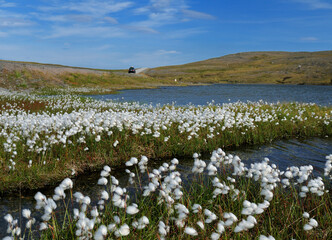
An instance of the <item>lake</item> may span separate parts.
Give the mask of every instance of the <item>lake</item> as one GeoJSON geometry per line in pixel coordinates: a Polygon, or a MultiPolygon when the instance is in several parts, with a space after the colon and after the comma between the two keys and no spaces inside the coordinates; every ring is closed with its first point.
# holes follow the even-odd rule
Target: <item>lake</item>
{"type": "Polygon", "coordinates": [[[243,84],[214,84],[212,85],[177,87],[163,87],[156,89],[147,89],[125,90],[119,91],[119,94],[99,95],[92,95],[93,98],[103,100],[112,99],[114,100],[145,103],[160,104],[167,104],[186,105],[190,103],[196,105],[205,105],[214,101],[215,104],[220,104],[239,101],[257,101],[262,100],[270,103],[281,102],[289,102],[293,101],[302,102],[312,102],[321,105],[332,105],[332,86],[292,85],[269,85],[259,84],[255,85],[243,84]]]}

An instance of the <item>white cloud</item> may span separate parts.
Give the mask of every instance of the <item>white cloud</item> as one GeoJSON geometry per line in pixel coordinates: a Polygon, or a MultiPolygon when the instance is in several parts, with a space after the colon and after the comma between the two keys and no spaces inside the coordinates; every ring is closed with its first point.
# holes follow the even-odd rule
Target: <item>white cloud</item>
{"type": "Polygon", "coordinates": [[[115,18],[107,16],[102,19],[109,23],[114,24],[118,24],[118,22],[115,18]]]}
{"type": "Polygon", "coordinates": [[[311,9],[315,10],[316,9],[332,9],[332,4],[325,1],[319,0],[293,0],[293,1],[301,3],[306,5],[311,9]]]}
{"type": "Polygon", "coordinates": [[[121,29],[112,27],[104,27],[84,26],[71,26],[67,27],[55,27],[52,29],[52,33],[45,37],[43,38],[46,39],[75,36],[88,37],[94,37],[92,38],[98,37],[102,38],[119,37],[124,36],[125,34],[121,29]]]}
{"type": "Polygon", "coordinates": [[[116,3],[113,1],[106,1],[88,0],[90,1],[85,1],[78,3],[72,4],[68,6],[68,9],[74,11],[90,13],[95,14],[100,14],[105,15],[103,14],[118,12],[123,10],[129,7],[134,3],[130,2],[120,2],[116,3]]]}
{"type": "Polygon", "coordinates": [[[83,23],[92,22],[94,18],[93,16],[85,14],[71,14],[59,15],[41,14],[36,13],[34,14],[39,20],[52,22],[59,23],[64,23],[66,22],[71,23],[69,22],[76,23],[83,23]]]}
{"type": "Polygon", "coordinates": [[[180,39],[189,37],[195,35],[207,33],[205,32],[207,31],[199,28],[189,28],[187,29],[183,29],[177,30],[167,34],[165,37],[165,38],[170,39],[180,39]]]}
{"type": "Polygon", "coordinates": [[[134,12],[140,15],[147,15],[147,20],[139,22],[133,25],[139,26],[152,27],[158,27],[171,24],[175,24],[190,20],[190,19],[194,19],[211,20],[216,18],[209,14],[204,13],[198,11],[190,10],[188,5],[186,4],[184,0],[150,0],[148,5],[137,8],[134,12]]]}
{"type": "Polygon", "coordinates": [[[179,54],[180,52],[173,50],[168,50],[170,51],[164,50],[159,50],[155,52],[157,55],[161,55],[174,54],[179,54]]]}
{"type": "Polygon", "coordinates": [[[86,0],[84,1],[69,1],[65,3],[60,5],[56,2],[53,6],[47,6],[39,7],[39,10],[47,12],[51,12],[62,11],[64,10],[90,14],[96,16],[103,16],[109,13],[113,13],[121,11],[132,6],[134,2],[126,1],[127,2],[117,1],[90,0],[86,0]]]}
{"type": "Polygon", "coordinates": [[[300,40],[304,42],[317,42],[319,39],[315,37],[302,37],[300,40]]]}
{"type": "Polygon", "coordinates": [[[0,0],[0,8],[4,8],[15,7],[16,5],[16,3],[12,3],[4,1],[5,0],[0,0]]]}
{"type": "Polygon", "coordinates": [[[0,18],[0,26],[3,27],[24,27],[33,25],[33,22],[32,22],[28,20],[12,18],[0,18]]]}
{"type": "Polygon", "coordinates": [[[181,11],[183,12],[185,17],[197,19],[214,20],[215,18],[215,17],[209,14],[208,14],[201,12],[185,9],[181,11]]]}
{"type": "Polygon", "coordinates": [[[103,51],[111,48],[112,46],[108,44],[104,44],[106,45],[103,45],[96,47],[96,50],[101,51],[103,51]]]}
{"type": "Polygon", "coordinates": [[[126,25],[124,26],[123,27],[123,28],[137,32],[145,33],[150,34],[156,34],[160,33],[152,28],[144,26],[134,25],[126,25]]]}
{"type": "Polygon", "coordinates": [[[0,37],[7,37],[8,35],[9,34],[5,32],[1,32],[0,30],[0,37]]]}
{"type": "Polygon", "coordinates": [[[5,44],[0,44],[0,50],[5,57],[5,53],[10,53],[12,51],[19,50],[19,47],[15,45],[5,44]]]}
{"type": "Polygon", "coordinates": [[[173,50],[155,50],[157,51],[149,52],[141,52],[135,53],[129,57],[120,59],[119,60],[122,65],[126,65],[130,66],[133,65],[138,68],[143,67],[154,67],[166,65],[172,65],[179,64],[183,62],[182,55],[180,52],[173,50]]]}
{"type": "Polygon", "coordinates": [[[57,38],[73,36],[78,36],[89,37],[91,36],[104,38],[105,37],[116,37],[125,35],[121,26],[109,28],[110,24],[115,25],[119,23],[116,18],[109,16],[113,13],[121,11],[128,8],[135,3],[128,1],[112,0],[108,1],[102,0],[83,0],[85,1],[70,0],[61,4],[56,0],[53,0],[46,5],[37,7],[37,12],[33,14],[38,20],[52,22],[44,34],[44,38],[57,38]],[[47,30],[50,33],[46,33],[47,30]]]}

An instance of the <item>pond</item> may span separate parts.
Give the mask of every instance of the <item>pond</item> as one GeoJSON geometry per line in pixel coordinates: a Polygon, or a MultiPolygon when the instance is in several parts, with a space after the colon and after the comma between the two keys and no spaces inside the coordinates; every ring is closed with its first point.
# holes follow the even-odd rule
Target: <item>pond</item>
{"type": "MultiPolygon", "coordinates": [[[[332,153],[332,138],[312,138],[302,140],[298,139],[274,141],[272,143],[260,146],[252,146],[226,151],[226,154],[238,155],[246,165],[255,162],[262,161],[266,157],[270,158],[270,163],[275,163],[282,171],[290,166],[314,165],[314,175],[323,175],[326,159],[324,157],[332,153]]],[[[34,209],[35,205],[34,195],[38,191],[32,191],[29,193],[24,193],[21,197],[15,196],[7,196],[0,199],[0,216],[10,213],[17,219],[23,208],[28,208],[32,210],[32,215],[37,216],[34,209]]],[[[74,192],[79,191],[86,195],[90,196],[95,203],[97,201],[91,196],[98,196],[100,191],[103,187],[96,184],[100,176],[99,172],[89,174],[79,177],[74,180],[74,192]]],[[[183,176],[190,175],[193,163],[193,158],[178,159],[180,163],[177,168],[183,176]]],[[[125,173],[125,168],[112,169],[112,174],[120,181],[120,185],[125,186],[127,181],[127,173],[125,173]]],[[[5,236],[7,225],[4,219],[0,217],[0,238],[5,236]]],[[[48,197],[52,197],[54,187],[40,191],[48,197]]],[[[158,167],[164,162],[161,160],[159,161],[150,161],[150,168],[158,167]]],[[[204,154],[201,159],[209,161],[210,154],[204,154]]]]}
{"type": "Polygon", "coordinates": [[[190,103],[196,105],[205,105],[214,101],[215,104],[220,104],[239,101],[245,102],[248,101],[257,101],[262,100],[269,103],[294,101],[307,103],[312,102],[321,105],[332,105],[332,86],[292,85],[269,85],[259,84],[255,85],[243,84],[214,84],[212,85],[177,87],[163,87],[156,89],[123,90],[118,93],[120,94],[98,95],[92,95],[93,98],[103,100],[112,99],[122,101],[127,101],[131,102],[136,101],[143,103],[161,104],[161,105],[174,103],[177,105],[186,105],[190,103]]]}

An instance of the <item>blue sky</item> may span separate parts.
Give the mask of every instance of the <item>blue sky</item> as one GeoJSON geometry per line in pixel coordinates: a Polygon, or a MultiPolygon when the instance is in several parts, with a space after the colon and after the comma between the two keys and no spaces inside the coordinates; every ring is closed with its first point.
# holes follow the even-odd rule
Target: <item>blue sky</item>
{"type": "Polygon", "coordinates": [[[228,54],[249,51],[309,51],[332,50],[332,0],[170,0],[81,0],[32,0],[28,1],[18,0],[0,0],[0,59],[54,63],[75,66],[112,69],[126,68],[132,65],[136,67],[151,67],[180,64],[222,56],[228,54]]]}

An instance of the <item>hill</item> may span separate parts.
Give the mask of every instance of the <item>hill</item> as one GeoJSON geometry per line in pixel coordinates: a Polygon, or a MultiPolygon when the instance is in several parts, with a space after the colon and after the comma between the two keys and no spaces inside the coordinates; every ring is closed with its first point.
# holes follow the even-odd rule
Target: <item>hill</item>
{"type": "MultiPolygon", "coordinates": [[[[98,92],[111,92],[118,89],[129,88],[152,87],[156,87],[157,83],[152,78],[147,76],[143,73],[134,75],[132,74],[127,74],[127,70],[110,70],[73,67],[60,65],[29,62],[10,61],[0,60],[0,87],[15,90],[34,90],[60,88],[65,88],[69,87],[74,88],[94,88],[98,92]]],[[[162,81],[167,82],[167,80],[162,81]]]]}
{"type": "Polygon", "coordinates": [[[46,88],[83,87],[103,89],[103,91],[111,91],[119,89],[138,88],[151,88],[166,85],[184,85],[199,84],[222,83],[256,83],[279,84],[332,84],[332,51],[324,51],[320,52],[250,52],[233,54],[192,63],[182,65],[161,67],[150,69],[146,69],[138,74],[127,74],[125,70],[110,70],[83,68],[49,64],[0,60],[0,87],[11,89],[37,89],[46,88]]]}
{"type": "Polygon", "coordinates": [[[199,83],[199,82],[208,83],[267,83],[271,84],[275,83],[280,84],[332,84],[332,51],[322,51],[320,52],[249,52],[233,54],[225,56],[187,64],[174,66],[161,67],[149,70],[147,74],[152,77],[164,79],[171,78],[186,82],[199,83]]]}

